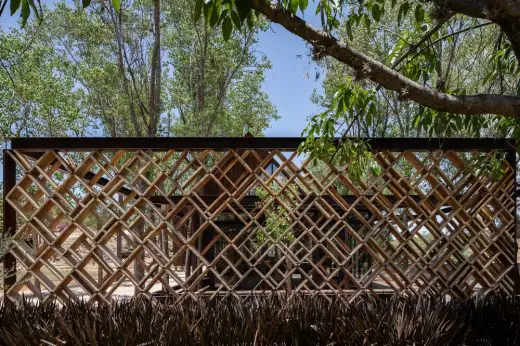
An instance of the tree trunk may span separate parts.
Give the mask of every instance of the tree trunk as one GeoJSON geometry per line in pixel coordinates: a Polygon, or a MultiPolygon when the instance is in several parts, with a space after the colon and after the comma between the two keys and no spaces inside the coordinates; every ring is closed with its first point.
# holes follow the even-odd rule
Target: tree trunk
{"type": "Polygon", "coordinates": [[[153,47],[150,77],[150,98],[149,96],[150,121],[148,125],[148,135],[153,137],[157,135],[158,126],[161,110],[161,75],[162,71],[161,66],[161,35],[160,26],[161,0],[154,0],[154,43],[153,47]]]}
{"type": "Polygon", "coordinates": [[[520,18],[515,20],[509,20],[499,21],[499,25],[506,35],[510,41],[516,58],[520,62],[520,18]]]}

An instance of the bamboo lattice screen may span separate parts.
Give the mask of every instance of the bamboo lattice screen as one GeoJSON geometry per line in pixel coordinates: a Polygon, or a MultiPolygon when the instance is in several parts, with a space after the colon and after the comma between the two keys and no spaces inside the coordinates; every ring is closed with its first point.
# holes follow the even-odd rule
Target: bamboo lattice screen
{"type": "Polygon", "coordinates": [[[55,297],[63,301],[84,297],[98,301],[110,301],[115,297],[139,294],[166,295],[175,297],[237,295],[276,291],[302,292],[323,294],[340,293],[352,298],[363,292],[416,294],[426,292],[464,298],[492,288],[512,292],[516,281],[515,184],[514,152],[508,151],[504,174],[498,179],[472,173],[466,166],[477,155],[490,155],[497,150],[511,150],[493,144],[489,148],[461,151],[455,142],[447,149],[440,150],[429,142],[417,149],[412,147],[403,150],[400,140],[386,140],[383,145],[372,145],[374,158],[380,169],[380,174],[371,171],[355,179],[345,169],[322,162],[313,162],[296,151],[297,145],[253,146],[257,143],[275,143],[270,139],[236,139],[235,145],[215,138],[204,147],[194,139],[184,148],[179,144],[147,148],[133,145],[130,139],[109,142],[104,149],[102,139],[91,139],[74,149],[72,144],[43,149],[19,144],[4,152],[5,206],[5,229],[14,234],[15,244],[5,261],[5,267],[18,266],[18,275],[6,277],[8,297],[16,298],[25,293],[43,300],[55,297]]]}

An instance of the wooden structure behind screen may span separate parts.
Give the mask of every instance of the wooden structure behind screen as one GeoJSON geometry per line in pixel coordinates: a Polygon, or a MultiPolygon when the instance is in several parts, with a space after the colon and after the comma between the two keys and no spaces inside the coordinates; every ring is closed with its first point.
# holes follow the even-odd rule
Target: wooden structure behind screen
{"type": "Polygon", "coordinates": [[[17,274],[6,277],[6,295],[14,299],[24,294],[43,300],[56,297],[62,301],[86,298],[96,301],[110,301],[116,297],[144,294],[179,298],[202,295],[214,298],[226,295],[246,295],[274,291],[305,292],[311,294],[339,294],[350,299],[364,292],[421,294],[425,292],[463,298],[491,288],[513,293],[519,282],[516,262],[515,209],[515,153],[507,141],[479,140],[435,140],[373,139],[370,144],[381,174],[368,172],[358,179],[351,178],[344,167],[337,167],[324,162],[313,162],[296,150],[300,140],[288,138],[138,139],[16,139],[4,154],[5,196],[5,229],[15,237],[15,244],[5,262],[6,269],[17,267],[17,274]],[[497,152],[505,152],[504,173],[497,179],[475,174],[466,167],[467,163],[497,152]]]}

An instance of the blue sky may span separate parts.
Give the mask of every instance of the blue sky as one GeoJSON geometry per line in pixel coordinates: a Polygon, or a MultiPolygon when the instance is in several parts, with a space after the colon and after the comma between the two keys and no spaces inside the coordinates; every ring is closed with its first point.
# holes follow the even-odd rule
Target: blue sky
{"type": "MultiPolygon", "coordinates": [[[[319,68],[308,56],[309,50],[303,40],[288,32],[278,24],[272,24],[270,29],[260,34],[257,50],[268,57],[272,63],[272,69],[267,72],[263,88],[268,94],[271,100],[278,110],[281,119],[272,122],[271,127],[265,131],[267,136],[299,136],[306,124],[306,117],[317,112],[318,108],[309,100],[315,88],[321,91],[322,78],[316,80],[315,75],[319,68]]],[[[0,28],[5,29],[11,26],[17,26],[18,17],[9,17],[6,10],[0,20],[0,28]]],[[[305,17],[311,24],[318,25],[318,19],[314,14],[314,10],[306,11],[305,17]]]]}
{"type": "Polygon", "coordinates": [[[317,111],[317,107],[309,100],[314,89],[321,89],[321,77],[317,82],[315,76],[318,67],[308,56],[309,49],[302,40],[278,25],[272,25],[273,29],[261,34],[259,40],[259,50],[268,56],[272,63],[272,69],[267,73],[265,82],[263,87],[278,110],[281,117],[278,121],[272,123],[271,127],[266,132],[266,136],[299,136],[306,123],[306,117],[317,111]]]}

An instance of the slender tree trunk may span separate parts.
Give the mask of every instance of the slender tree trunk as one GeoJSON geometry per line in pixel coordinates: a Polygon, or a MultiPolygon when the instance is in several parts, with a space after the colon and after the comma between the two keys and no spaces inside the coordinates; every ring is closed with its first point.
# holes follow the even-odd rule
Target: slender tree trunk
{"type": "MultiPolygon", "coordinates": [[[[205,88],[206,90],[205,81],[205,72],[207,51],[209,42],[208,37],[207,24],[203,24],[204,26],[204,35],[203,46],[199,60],[199,65],[200,73],[197,84],[197,105],[196,109],[199,114],[203,112],[205,107],[205,88]]],[[[202,118],[201,116],[201,121],[200,126],[203,127],[202,118]]]]}
{"type": "Polygon", "coordinates": [[[510,41],[515,55],[520,64],[520,19],[512,20],[507,20],[499,22],[500,27],[504,32],[510,41]]]}
{"type": "Polygon", "coordinates": [[[150,122],[148,126],[148,136],[157,136],[158,124],[160,119],[161,105],[161,54],[161,35],[160,26],[161,0],[154,0],[154,43],[152,55],[152,60],[150,80],[150,96],[149,100],[150,104],[150,122]]]}
{"type": "MultiPolygon", "coordinates": [[[[121,19],[121,11],[118,13],[113,13],[112,18],[114,27],[114,31],[118,49],[117,50],[117,61],[118,69],[123,87],[128,98],[128,102],[130,114],[130,117],[134,126],[134,130],[139,137],[141,135],[139,130],[140,128],[134,103],[134,99],[125,70],[125,66],[123,54],[124,47],[123,30],[121,19]]],[[[113,9],[110,10],[114,11],[113,9]]]]}

